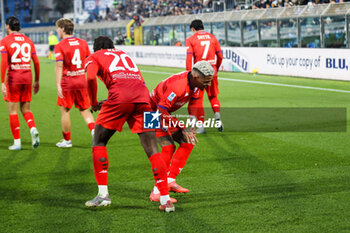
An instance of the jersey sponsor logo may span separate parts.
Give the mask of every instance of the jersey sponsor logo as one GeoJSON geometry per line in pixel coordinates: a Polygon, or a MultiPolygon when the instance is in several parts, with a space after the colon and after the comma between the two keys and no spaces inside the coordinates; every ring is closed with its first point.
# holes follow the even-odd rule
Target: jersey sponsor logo
{"type": "Polygon", "coordinates": [[[83,69],[75,71],[69,71],[67,72],[67,76],[78,76],[85,75],[85,70],[83,69]]]}
{"type": "Polygon", "coordinates": [[[79,41],[68,41],[70,46],[75,46],[79,45],[79,41]]]}
{"type": "Polygon", "coordinates": [[[121,73],[114,74],[113,73],[112,78],[115,82],[116,79],[134,79],[141,80],[141,76],[139,74],[135,74],[129,73],[119,72],[121,73]]]}
{"type": "Polygon", "coordinates": [[[177,95],[173,92],[166,98],[170,101],[172,101],[176,96],[177,95]]]}
{"type": "Polygon", "coordinates": [[[19,37],[17,36],[13,38],[15,39],[13,40],[18,41],[25,41],[24,37],[19,37]]]}
{"type": "Polygon", "coordinates": [[[31,69],[31,65],[29,64],[11,64],[11,69],[14,70],[24,70],[31,69]]]}

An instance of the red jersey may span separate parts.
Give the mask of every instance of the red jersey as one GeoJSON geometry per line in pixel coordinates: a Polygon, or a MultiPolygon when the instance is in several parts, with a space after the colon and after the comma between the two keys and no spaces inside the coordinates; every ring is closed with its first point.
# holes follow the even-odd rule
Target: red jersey
{"type": "MultiPolygon", "coordinates": [[[[3,38],[0,42],[0,52],[2,55],[2,59],[7,59],[2,61],[2,70],[1,75],[2,83],[5,79],[5,72],[8,67],[7,80],[8,84],[32,84],[31,60],[34,56],[37,61],[35,46],[30,38],[18,32],[14,32],[3,38]]],[[[39,62],[35,65],[39,66],[39,62]]]]}
{"type": "MultiPolygon", "coordinates": [[[[109,91],[107,101],[103,104],[112,105],[124,103],[149,103],[149,92],[146,86],[140,71],[133,60],[124,51],[116,49],[106,49],[95,52],[86,59],[86,68],[88,72],[88,80],[96,78],[95,73],[106,86],[109,91]]],[[[96,95],[96,90],[89,89],[90,98],[96,95]]],[[[91,99],[92,105],[96,104],[95,100],[91,99]]]]}
{"type": "Polygon", "coordinates": [[[169,113],[173,112],[177,110],[187,103],[192,98],[198,93],[198,88],[191,89],[190,86],[189,75],[190,71],[186,71],[171,76],[163,81],[152,91],[151,96],[151,101],[152,109],[156,109],[165,110],[169,113]]]}
{"type": "Polygon", "coordinates": [[[186,40],[187,53],[186,66],[186,70],[192,70],[192,61],[194,56],[194,64],[198,62],[203,60],[207,61],[212,65],[215,70],[218,70],[221,64],[222,60],[222,53],[220,45],[216,37],[209,33],[201,30],[197,32],[191,36],[186,40]],[[217,55],[217,59],[215,62],[215,55],[217,55]]]}
{"type": "Polygon", "coordinates": [[[85,59],[90,55],[90,51],[88,45],[86,41],[75,37],[68,37],[70,38],[63,39],[60,43],[55,46],[55,51],[56,61],[63,61],[63,71],[61,83],[62,90],[77,90],[86,89],[86,84],[84,64],[85,59]]]}

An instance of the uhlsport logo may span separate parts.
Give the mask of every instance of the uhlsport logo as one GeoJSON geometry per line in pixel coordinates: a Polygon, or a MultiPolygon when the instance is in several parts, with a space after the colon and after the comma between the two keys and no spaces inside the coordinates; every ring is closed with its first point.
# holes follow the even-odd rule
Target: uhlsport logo
{"type": "Polygon", "coordinates": [[[144,112],[143,119],[143,128],[146,129],[160,129],[161,127],[161,117],[160,119],[161,114],[158,110],[155,112],[144,112]]]}

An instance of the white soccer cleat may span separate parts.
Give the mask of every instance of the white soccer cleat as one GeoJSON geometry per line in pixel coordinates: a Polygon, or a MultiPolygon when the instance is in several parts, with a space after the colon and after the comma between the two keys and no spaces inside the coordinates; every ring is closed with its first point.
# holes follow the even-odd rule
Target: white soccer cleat
{"type": "Polygon", "coordinates": [[[196,133],[199,134],[205,134],[206,132],[205,128],[203,127],[199,127],[196,129],[196,133]]]}
{"type": "Polygon", "coordinates": [[[19,145],[14,145],[16,144],[9,146],[8,149],[11,150],[21,150],[21,144],[19,145]]]}
{"type": "Polygon", "coordinates": [[[39,134],[38,130],[34,127],[29,131],[31,131],[32,145],[32,146],[34,149],[38,147],[40,145],[39,134]]]}
{"type": "Polygon", "coordinates": [[[85,205],[85,206],[90,207],[92,207],[107,206],[111,205],[111,200],[108,194],[104,197],[101,197],[98,195],[93,199],[86,202],[85,205]]]}
{"type": "Polygon", "coordinates": [[[67,140],[63,139],[55,145],[60,148],[68,148],[72,147],[72,145],[71,140],[67,140]]]}

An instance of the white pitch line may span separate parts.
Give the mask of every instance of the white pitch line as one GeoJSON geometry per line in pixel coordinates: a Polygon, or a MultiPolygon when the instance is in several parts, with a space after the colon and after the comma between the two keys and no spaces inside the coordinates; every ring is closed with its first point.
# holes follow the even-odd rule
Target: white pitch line
{"type": "MultiPolygon", "coordinates": [[[[224,78],[218,77],[219,80],[223,80],[227,81],[238,82],[250,83],[266,85],[278,86],[289,87],[300,88],[305,89],[309,89],[325,91],[334,92],[346,93],[350,93],[350,91],[346,90],[334,89],[329,88],[325,88],[306,86],[296,85],[277,83],[265,82],[259,81],[245,80],[228,78],[224,78]]],[[[163,74],[171,75],[174,73],[164,72],[154,71],[146,70],[142,70],[142,72],[156,73],[163,74]]]]}

